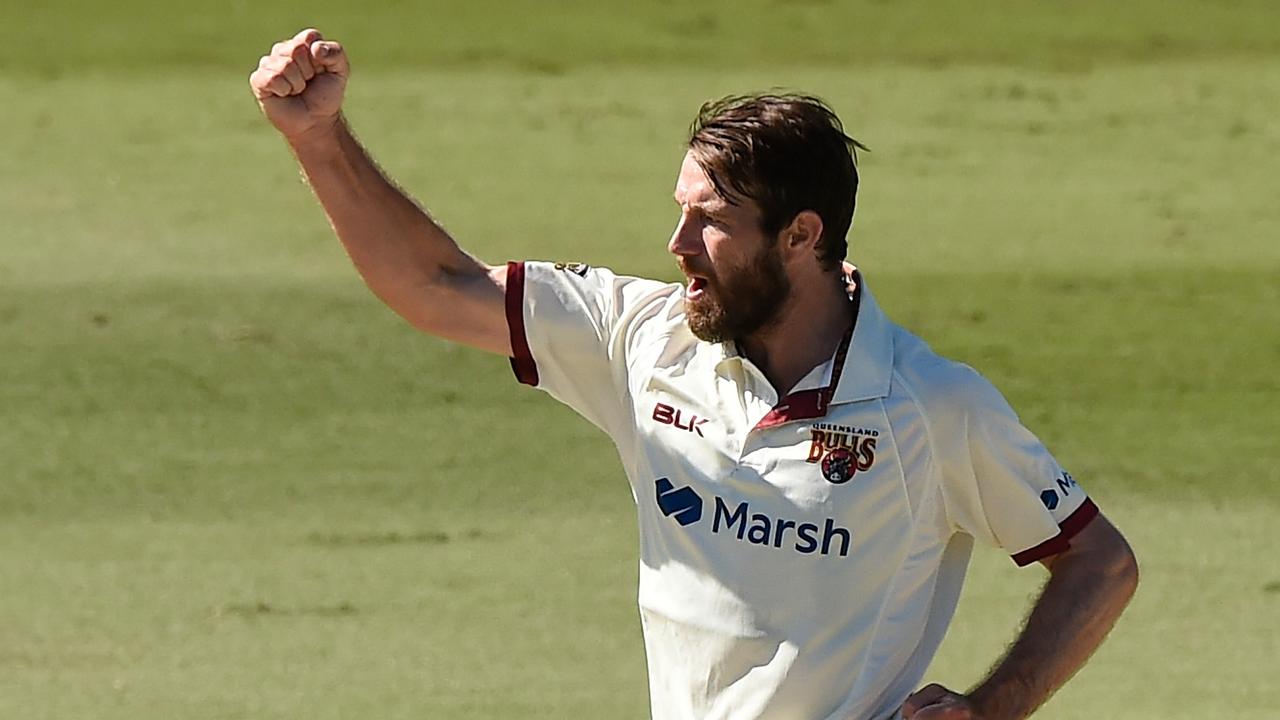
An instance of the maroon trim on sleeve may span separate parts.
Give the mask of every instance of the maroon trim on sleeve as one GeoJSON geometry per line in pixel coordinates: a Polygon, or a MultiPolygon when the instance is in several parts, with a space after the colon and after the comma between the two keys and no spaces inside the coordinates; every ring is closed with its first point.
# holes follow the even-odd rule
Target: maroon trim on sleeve
{"type": "Polygon", "coordinates": [[[1082,505],[1059,524],[1060,531],[1057,535],[1031,548],[1013,555],[1012,559],[1018,566],[1022,567],[1067,550],[1070,546],[1069,540],[1090,523],[1098,515],[1099,510],[1091,499],[1086,498],[1082,505]]]}
{"type": "Polygon", "coordinates": [[[524,316],[525,263],[512,261],[507,263],[507,272],[505,298],[505,309],[509,332],[512,355],[509,362],[517,379],[521,383],[537,387],[539,380],[537,368],[527,340],[524,316]]]}

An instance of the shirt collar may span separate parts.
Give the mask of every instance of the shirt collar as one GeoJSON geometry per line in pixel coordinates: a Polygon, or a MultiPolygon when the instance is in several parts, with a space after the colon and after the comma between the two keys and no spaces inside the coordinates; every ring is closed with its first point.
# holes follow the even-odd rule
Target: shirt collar
{"type": "MultiPolygon", "coordinates": [[[[830,405],[882,398],[889,394],[893,363],[893,339],[892,324],[881,310],[867,287],[860,271],[855,271],[856,288],[851,298],[856,314],[851,336],[846,335],[829,362],[833,364],[831,382],[825,387],[798,390],[780,399],[774,408],[756,427],[765,428],[791,421],[824,417],[830,405]]],[[[717,369],[731,358],[740,357],[733,342],[725,342],[712,345],[717,357],[717,369]]]]}
{"type": "Polygon", "coordinates": [[[883,312],[867,287],[861,272],[855,271],[855,278],[858,284],[857,292],[860,296],[857,317],[845,364],[836,383],[832,403],[836,404],[888,397],[892,376],[894,352],[892,324],[883,312]]]}
{"type": "MultiPolygon", "coordinates": [[[[855,292],[850,297],[856,308],[856,317],[845,360],[832,369],[839,376],[831,379],[835,386],[831,391],[831,403],[843,403],[887,397],[891,383],[894,351],[892,323],[881,309],[867,286],[862,271],[855,269],[853,277],[856,282],[855,292]]],[[[742,358],[733,340],[710,344],[717,368],[730,359],[742,358]]],[[[831,364],[840,358],[832,357],[821,364],[831,364]]],[[[841,348],[837,348],[836,355],[840,354],[841,348]]]]}

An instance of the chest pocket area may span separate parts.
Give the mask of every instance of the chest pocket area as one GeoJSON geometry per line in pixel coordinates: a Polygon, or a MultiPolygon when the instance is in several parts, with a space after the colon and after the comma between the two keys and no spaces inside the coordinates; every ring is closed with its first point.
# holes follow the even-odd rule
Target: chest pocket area
{"type": "Polygon", "coordinates": [[[855,526],[877,526],[889,521],[910,521],[913,515],[900,456],[884,410],[879,400],[834,406],[826,417],[792,422],[754,434],[743,462],[796,509],[835,518],[855,526]]]}

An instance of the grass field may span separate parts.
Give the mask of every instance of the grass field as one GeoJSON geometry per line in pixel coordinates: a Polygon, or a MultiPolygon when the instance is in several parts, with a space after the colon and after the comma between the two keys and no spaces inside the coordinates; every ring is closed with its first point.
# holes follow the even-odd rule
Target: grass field
{"type": "MultiPolygon", "coordinates": [[[[68,1],[0,7],[0,138],[0,661],[0,718],[619,718],[647,718],[644,660],[635,603],[636,539],[630,496],[608,440],[563,407],[514,383],[504,362],[413,334],[361,288],[281,143],[258,115],[244,81],[262,50],[308,23],[349,42],[355,68],[348,101],[351,121],[385,166],[480,257],[582,260],[636,274],[675,278],[663,246],[675,219],[669,196],[687,123],[703,98],[778,85],[824,95],[868,146],[852,251],[891,316],[986,373],[1130,537],[1143,565],[1143,587],[1107,645],[1037,718],[1275,718],[1280,647],[1280,334],[1280,67],[1279,12],[1268,2],[1009,3],[905,2],[575,3],[385,3],[373,10],[335,4],[182,8],[141,0],[90,9],[68,1]]],[[[959,614],[929,678],[967,687],[997,655],[1043,576],[988,550],[978,555],[959,614]]]]}

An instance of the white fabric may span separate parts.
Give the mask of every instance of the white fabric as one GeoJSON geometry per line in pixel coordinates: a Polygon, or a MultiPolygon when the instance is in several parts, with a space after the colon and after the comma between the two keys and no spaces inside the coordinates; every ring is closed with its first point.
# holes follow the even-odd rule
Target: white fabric
{"type": "Polygon", "coordinates": [[[617,446],[637,502],[641,545],[639,600],[648,660],[652,716],[660,720],[873,719],[892,718],[905,698],[917,688],[954,612],[974,539],[1025,556],[1060,534],[1059,524],[1085,505],[1086,497],[986,380],[968,367],[939,357],[923,342],[887,319],[864,286],[861,291],[854,333],[842,367],[835,357],[796,386],[817,389],[836,380],[830,402],[819,415],[755,427],[781,402],[760,372],[729,346],[696,341],[685,325],[682,286],[619,276],[605,270],[529,262],[523,265],[522,326],[532,360],[539,386],[609,433],[617,446]],[[823,475],[826,456],[869,465],[838,484],[823,475]]]}

